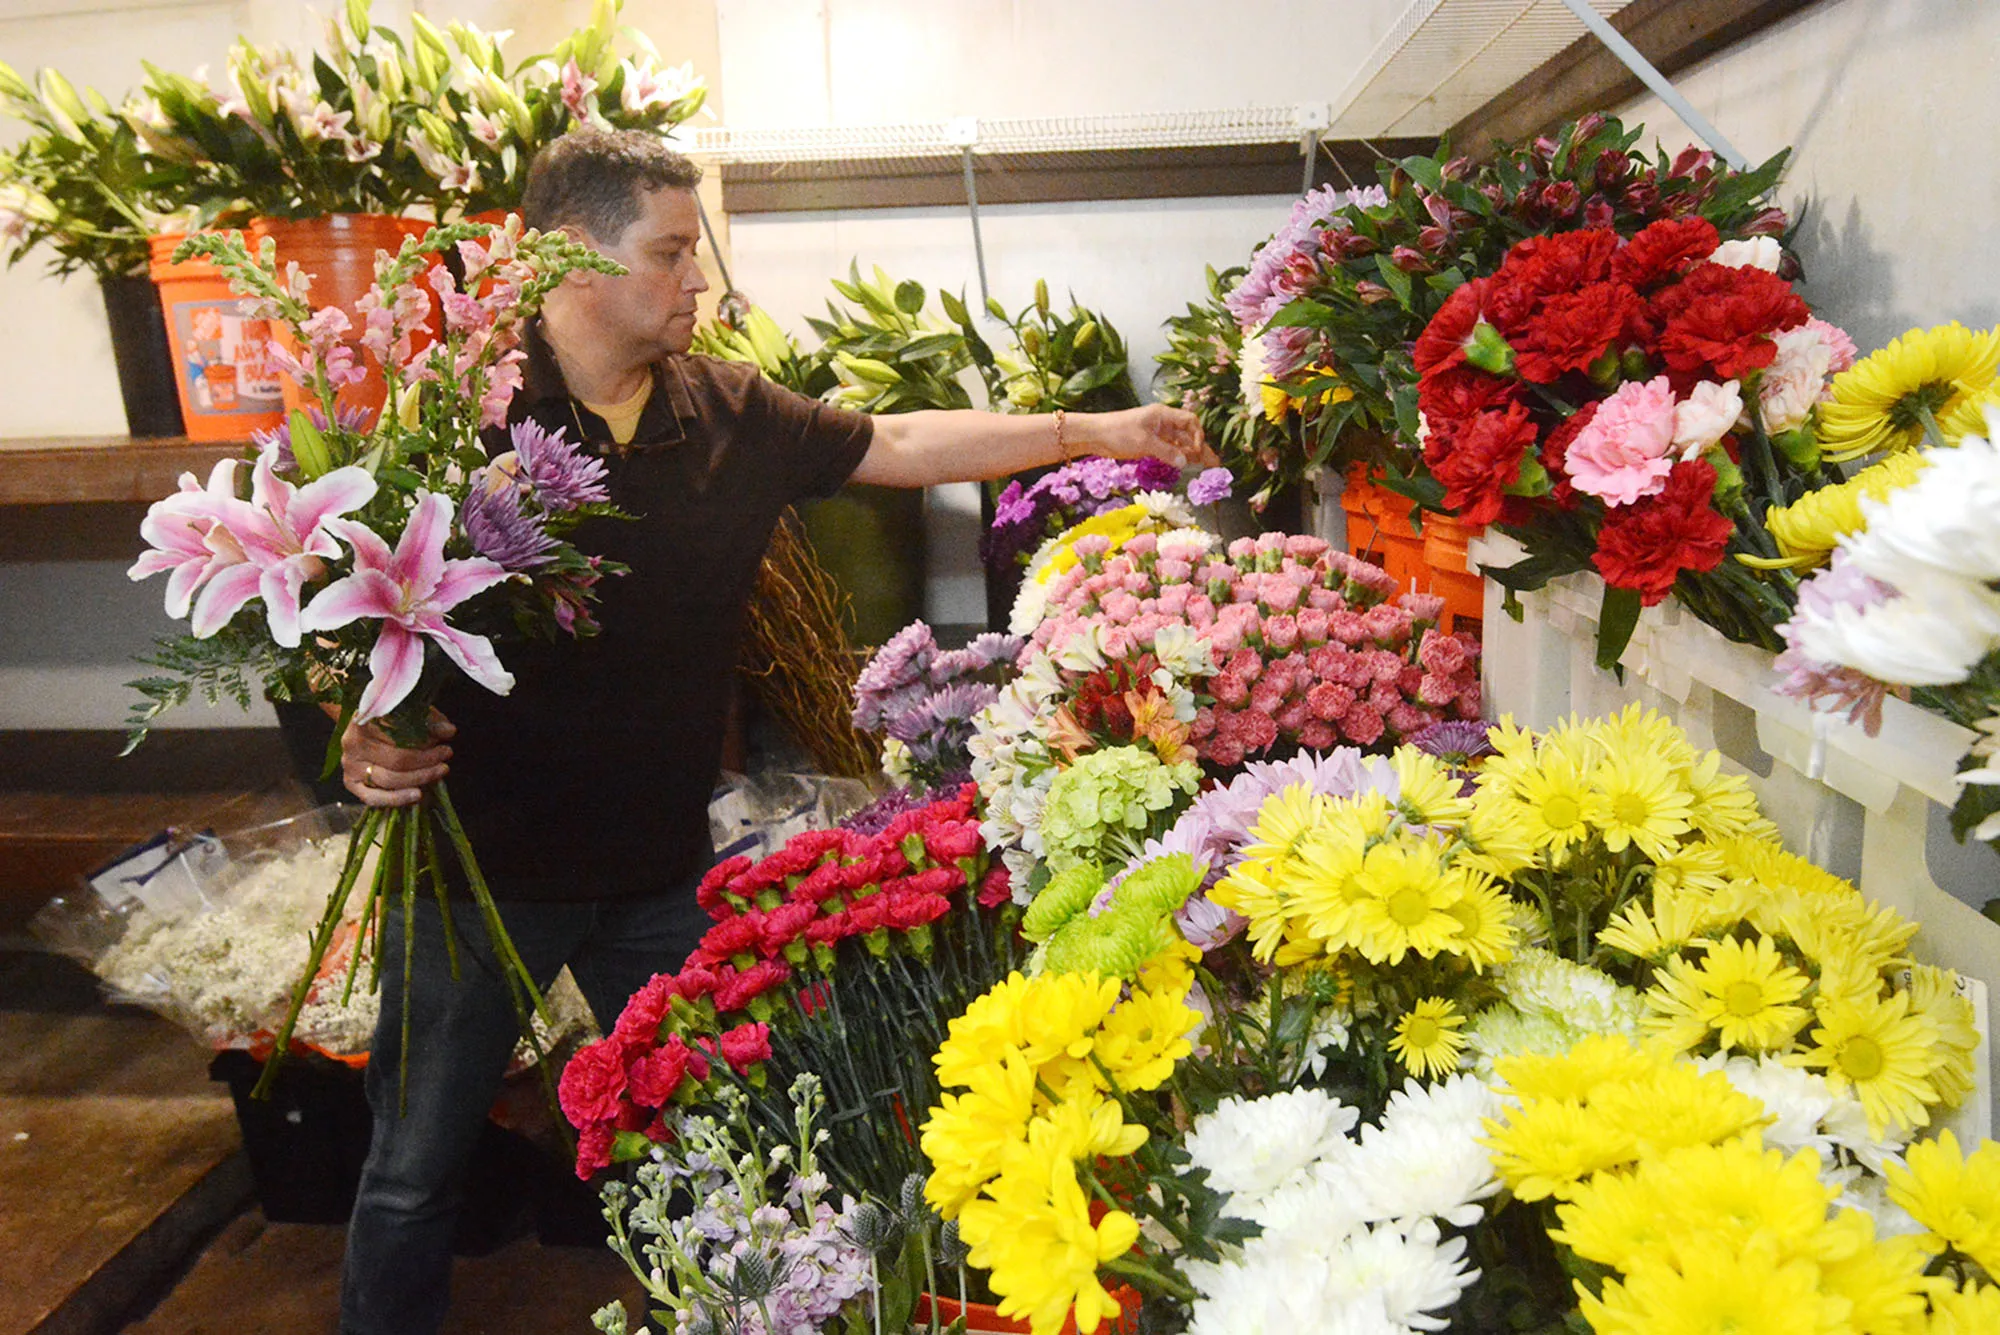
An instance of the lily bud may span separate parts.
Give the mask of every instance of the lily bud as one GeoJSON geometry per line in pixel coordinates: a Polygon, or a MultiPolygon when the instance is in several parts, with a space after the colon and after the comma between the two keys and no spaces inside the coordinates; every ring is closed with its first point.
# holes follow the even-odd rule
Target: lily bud
{"type": "Polygon", "coordinates": [[[372,24],[370,12],[371,0],[346,0],[345,15],[349,28],[357,42],[365,42],[369,36],[372,24]]]}
{"type": "Polygon", "coordinates": [[[92,117],[73,87],[61,74],[52,68],[45,68],[40,73],[39,79],[42,102],[57,130],[67,138],[81,142],[84,137],[80,127],[92,117]]]}
{"type": "Polygon", "coordinates": [[[1476,368],[1497,375],[1508,375],[1513,373],[1515,365],[1514,351],[1497,329],[1482,318],[1476,324],[1464,343],[1466,362],[1476,368]]]}
{"type": "Polygon", "coordinates": [[[1050,313],[1050,301],[1046,280],[1038,278],[1035,285],[1035,303],[1038,311],[1045,317],[1050,313]]]}
{"type": "Polygon", "coordinates": [[[34,98],[34,92],[10,65],[0,61],[0,95],[15,101],[24,102],[34,98]]]}

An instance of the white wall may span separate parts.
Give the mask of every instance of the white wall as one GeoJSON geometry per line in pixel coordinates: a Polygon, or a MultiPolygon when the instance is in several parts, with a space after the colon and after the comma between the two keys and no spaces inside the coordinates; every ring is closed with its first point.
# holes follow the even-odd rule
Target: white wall
{"type": "MultiPolygon", "coordinates": [[[[1806,219],[1798,240],[1808,299],[1868,352],[1912,327],[1957,319],[1974,328],[2000,323],[2000,175],[1995,168],[1994,125],[2000,118],[2000,5],[1987,0],[1824,0],[1679,77],[1676,86],[1753,163],[1791,144],[1796,151],[1780,197],[1806,219]]],[[[1623,111],[1676,148],[1694,137],[1657,99],[1646,97],[1623,111]]]]}

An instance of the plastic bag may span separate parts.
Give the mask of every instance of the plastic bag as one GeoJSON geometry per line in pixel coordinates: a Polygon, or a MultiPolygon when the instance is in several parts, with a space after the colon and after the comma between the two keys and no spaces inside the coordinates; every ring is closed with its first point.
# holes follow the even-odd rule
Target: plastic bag
{"type": "Polygon", "coordinates": [[[860,780],[803,773],[768,771],[753,776],[725,773],[711,800],[709,811],[711,833],[718,861],[738,854],[759,860],[782,847],[790,838],[808,829],[829,828],[873,800],[875,794],[860,780]]]}

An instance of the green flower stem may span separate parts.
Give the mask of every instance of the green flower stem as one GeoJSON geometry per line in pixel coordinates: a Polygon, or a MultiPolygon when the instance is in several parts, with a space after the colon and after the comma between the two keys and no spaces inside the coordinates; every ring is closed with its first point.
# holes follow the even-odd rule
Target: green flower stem
{"type": "Polygon", "coordinates": [[[401,838],[399,875],[401,907],[404,921],[402,999],[400,1026],[398,1088],[399,1116],[407,1114],[407,1073],[410,1044],[412,979],[414,968],[415,936],[414,913],[419,871],[416,865],[420,828],[425,822],[421,813],[401,821],[401,838]]]}
{"type": "Polygon", "coordinates": [[[1140,1282],[1187,1303],[1198,1301],[1201,1295],[1180,1278],[1127,1254],[1105,1262],[1106,1269],[1113,1273],[1140,1282]]]}
{"type": "Polygon", "coordinates": [[[274,1039],[274,1047],[252,1092],[252,1098],[267,1098],[278,1068],[288,1048],[299,1016],[316,980],[317,971],[334,934],[338,927],[367,850],[380,823],[371,811],[353,833],[340,877],[310,941],[307,965],[293,989],[287,1012],[274,1039]]]}
{"type": "MultiPolygon", "coordinates": [[[[379,982],[379,919],[377,907],[384,874],[384,859],[379,859],[357,921],[357,934],[340,1000],[344,1006],[350,1001],[365,947],[370,961],[371,988],[379,982]]],[[[374,827],[364,842],[358,829],[350,842],[348,857],[355,862],[355,875],[370,846],[386,847],[389,834],[388,813],[378,809],[370,809],[364,819],[364,825],[372,819],[374,827]]]]}
{"type": "Polygon", "coordinates": [[[421,855],[424,866],[428,872],[433,895],[439,907],[452,979],[456,982],[462,978],[456,941],[456,932],[451,909],[448,890],[437,855],[433,823],[427,819],[416,822],[421,832],[421,855]]]}

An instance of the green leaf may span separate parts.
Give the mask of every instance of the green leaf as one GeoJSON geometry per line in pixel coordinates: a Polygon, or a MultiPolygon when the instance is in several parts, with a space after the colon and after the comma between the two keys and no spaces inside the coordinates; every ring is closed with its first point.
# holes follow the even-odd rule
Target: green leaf
{"type": "Polygon", "coordinates": [[[1061,387],[1059,393],[1064,399],[1076,399],[1097,389],[1115,382],[1128,373],[1126,365],[1120,362],[1105,362],[1083,369],[1070,376],[1061,387]]]}
{"type": "Polygon", "coordinates": [[[1395,265],[1386,253],[1379,253],[1373,258],[1384,283],[1395,295],[1401,307],[1406,311],[1410,309],[1412,301],[1412,281],[1410,276],[1395,265]]]}
{"type": "Polygon", "coordinates": [[[1308,298],[1299,298],[1287,304],[1274,314],[1263,328],[1267,329],[1293,327],[1317,328],[1333,323],[1337,318],[1336,312],[1330,307],[1308,298]]]}
{"type": "Polygon", "coordinates": [[[1511,566],[1485,569],[1484,574],[1507,589],[1517,592],[1539,590],[1552,579],[1579,572],[1587,568],[1587,564],[1570,555],[1552,552],[1533,555],[1511,566]]]}
{"type": "Polygon", "coordinates": [[[950,292],[941,289],[939,295],[940,302],[948,318],[958,325],[969,326],[971,322],[968,311],[962,299],[950,292]]]}
{"type": "Polygon", "coordinates": [[[1637,624],[1642,606],[1641,594],[1636,590],[1621,588],[1606,584],[1601,606],[1596,651],[1596,665],[1607,671],[1614,670],[1637,624]]]}
{"type": "Polygon", "coordinates": [[[1442,186],[1442,164],[1435,159],[1421,156],[1413,156],[1401,160],[1400,167],[1427,190],[1437,192],[1442,186]]]}
{"type": "Polygon", "coordinates": [[[301,473],[308,481],[316,479],[331,471],[333,464],[324,436],[303,409],[292,409],[289,419],[292,453],[299,466],[301,473]]]}
{"type": "Polygon", "coordinates": [[[956,330],[924,335],[909,341],[895,351],[899,359],[905,361],[917,361],[943,354],[956,354],[966,343],[965,335],[956,330]]]}

